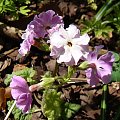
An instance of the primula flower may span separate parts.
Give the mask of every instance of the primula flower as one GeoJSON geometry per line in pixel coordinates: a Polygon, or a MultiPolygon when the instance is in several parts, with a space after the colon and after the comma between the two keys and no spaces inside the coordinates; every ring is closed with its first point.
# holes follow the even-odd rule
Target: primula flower
{"type": "Polygon", "coordinates": [[[11,92],[12,96],[15,100],[16,102],[16,106],[24,112],[22,113],[24,113],[28,112],[31,106],[32,102],[32,95],[29,89],[29,85],[28,87],[26,80],[20,76],[16,76],[14,75],[10,84],[11,89],[12,88],[11,92]]]}
{"type": "Polygon", "coordinates": [[[87,80],[90,85],[92,86],[96,86],[99,82],[100,81],[101,81],[105,84],[109,83],[111,78],[111,74],[113,62],[114,62],[114,57],[112,53],[110,52],[107,53],[103,55],[98,58],[98,54],[99,50],[104,46],[99,46],[95,47],[95,50],[90,52],[88,55],[87,60],[90,67],[91,68],[89,68],[85,71],[86,73],[86,77],[89,79],[87,80]]]}
{"type": "Polygon", "coordinates": [[[77,65],[78,62],[81,58],[86,56],[88,51],[88,43],[90,39],[88,35],[87,34],[81,35],[80,36],[80,32],[75,25],[70,25],[69,27],[65,29],[61,26],[58,31],[57,31],[50,35],[50,42],[49,40],[51,47],[51,51],[50,56],[54,56],[52,57],[57,58],[57,62],[59,63],[64,62],[68,65],[77,65]]]}
{"type": "Polygon", "coordinates": [[[62,18],[61,16],[56,15],[54,11],[52,10],[48,10],[48,11],[40,13],[40,14],[35,16],[33,20],[27,25],[27,29],[26,29],[24,34],[22,35],[22,39],[24,39],[24,40],[21,44],[19,51],[19,52],[22,56],[26,56],[24,55],[27,54],[28,50],[29,52],[32,44],[33,45],[35,42],[34,38],[35,39],[44,38],[46,35],[51,34],[58,29],[59,29],[59,26],[63,23],[62,18]]]}
{"type": "Polygon", "coordinates": [[[44,38],[49,32],[50,30],[50,34],[52,32],[54,32],[58,27],[59,29],[58,24],[62,24],[63,22],[62,17],[55,14],[56,13],[52,10],[47,10],[49,11],[43,12],[40,14],[35,16],[33,20],[33,21],[30,22],[30,25],[34,25],[34,29],[33,29],[37,36],[37,38],[41,38],[40,37],[44,38]]]}
{"type": "Polygon", "coordinates": [[[32,25],[28,25],[26,31],[25,29],[25,33],[21,36],[23,37],[21,38],[25,40],[20,44],[20,48],[18,52],[19,52],[20,55],[25,56],[28,52],[29,50],[30,52],[31,44],[32,46],[35,42],[34,39],[36,36],[36,35],[32,29],[35,27],[32,25]]]}

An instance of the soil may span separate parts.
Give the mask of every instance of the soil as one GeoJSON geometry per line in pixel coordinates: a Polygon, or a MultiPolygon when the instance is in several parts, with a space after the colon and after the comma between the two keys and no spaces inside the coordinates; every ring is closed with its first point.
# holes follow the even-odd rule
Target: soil
{"type": "MultiPolygon", "coordinates": [[[[44,52],[33,46],[32,47],[30,52],[27,56],[20,58],[18,58],[18,50],[22,41],[22,40],[18,35],[18,38],[10,36],[8,36],[10,35],[5,33],[6,31],[1,35],[0,33],[0,72],[1,76],[0,81],[0,85],[1,89],[6,87],[3,83],[5,78],[7,74],[11,74],[14,71],[21,70],[19,69],[24,69],[25,66],[29,67],[33,67],[37,72],[36,79],[39,80],[44,73],[49,70],[50,71],[54,71],[54,65],[55,61],[51,58],[49,56],[49,52],[44,52]]],[[[82,107],[70,120],[95,120],[100,119],[101,108],[100,110],[100,108],[102,95],[102,89],[103,85],[101,83],[96,87],[94,87],[94,88],[87,84],[87,82],[82,80],[80,81],[79,82],[76,78],[75,82],[64,86],[61,90],[64,96],[65,100],[70,102],[79,104],[84,107],[82,107]]],[[[69,3],[69,6],[67,6],[67,3],[60,2],[59,6],[57,6],[58,8],[52,7],[56,5],[52,4],[40,5],[38,9],[38,11],[42,11],[46,9],[53,9],[61,15],[64,16],[65,26],[66,28],[69,24],[73,23],[77,23],[75,21],[80,17],[79,13],[80,11],[75,12],[74,9],[80,7],[78,3],[69,3]]],[[[107,97],[107,120],[113,120],[113,119],[117,113],[120,105],[120,91],[119,86],[120,84],[116,82],[108,84],[109,89],[109,93],[107,97]]],[[[21,30],[25,30],[28,23],[33,19],[33,15],[32,15],[28,17],[22,17],[17,21],[13,21],[5,22],[6,26],[11,26],[17,28],[21,30]]],[[[110,42],[100,39],[99,41],[95,40],[90,43],[91,46],[99,45],[100,44],[104,44],[106,49],[113,50],[116,48],[111,47],[113,43],[109,41],[110,42]]],[[[43,116],[41,112],[37,112],[32,114],[32,120],[44,120],[47,119],[43,116]]],[[[85,75],[83,71],[77,71],[74,75],[75,78],[85,77],[85,75]]],[[[59,65],[59,74],[61,75],[65,73],[67,68],[63,65],[59,65]]],[[[0,111],[0,120],[3,120],[5,116],[6,112],[0,111]]],[[[86,16],[90,17],[94,15],[94,12],[89,12],[86,16]]],[[[0,22],[4,22],[4,20],[0,20],[0,22]]],[[[35,104],[39,107],[39,106],[36,102],[35,104]]],[[[112,42],[114,38],[111,38],[112,42]]],[[[7,111],[7,105],[6,107],[6,111],[7,111]]],[[[13,119],[12,117],[11,120],[13,119]]]]}

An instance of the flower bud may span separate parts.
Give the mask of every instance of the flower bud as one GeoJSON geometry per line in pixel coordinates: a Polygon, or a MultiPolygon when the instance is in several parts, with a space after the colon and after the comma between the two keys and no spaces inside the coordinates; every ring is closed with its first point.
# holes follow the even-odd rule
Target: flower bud
{"type": "Polygon", "coordinates": [[[89,66],[88,61],[85,61],[81,63],[78,67],[79,69],[84,70],[88,68],[89,66]]]}

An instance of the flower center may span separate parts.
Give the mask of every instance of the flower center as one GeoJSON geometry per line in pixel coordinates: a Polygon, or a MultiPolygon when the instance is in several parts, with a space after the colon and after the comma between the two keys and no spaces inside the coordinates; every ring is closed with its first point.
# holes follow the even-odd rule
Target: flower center
{"type": "Polygon", "coordinates": [[[67,42],[67,45],[70,47],[72,47],[72,43],[71,42],[67,42]]]}
{"type": "Polygon", "coordinates": [[[45,29],[48,30],[52,28],[50,26],[46,26],[45,29]]]}
{"type": "Polygon", "coordinates": [[[96,67],[95,63],[91,63],[90,65],[89,63],[89,67],[93,69],[96,69],[96,67]]]}
{"type": "Polygon", "coordinates": [[[103,67],[99,67],[101,69],[105,69],[103,67]]]}

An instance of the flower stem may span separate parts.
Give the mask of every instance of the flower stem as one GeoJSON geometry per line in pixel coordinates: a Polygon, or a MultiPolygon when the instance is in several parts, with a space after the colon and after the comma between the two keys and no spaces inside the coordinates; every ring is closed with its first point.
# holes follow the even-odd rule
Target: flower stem
{"type": "Polygon", "coordinates": [[[106,100],[107,102],[108,89],[108,85],[103,85],[103,90],[101,104],[101,119],[99,120],[107,120],[107,116],[106,118],[107,112],[106,114],[107,110],[107,105],[106,100]]]}
{"type": "Polygon", "coordinates": [[[73,67],[69,66],[68,65],[68,69],[67,78],[69,78],[69,80],[74,73],[75,73],[75,69],[73,67]]]}
{"type": "Polygon", "coordinates": [[[36,93],[33,94],[35,99],[40,106],[42,103],[37,97],[35,94],[36,93]]]}
{"type": "Polygon", "coordinates": [[[70,80],[75,82],[78,81],[82,81],[86,82],[87,80],[87,78],[70,78],[70,80]]]}
{"type": "Polygon", "coordinates": [[[57,76],[56,75],[58,71],[58,64],[56,60],[55,69],[53,73],[53,76],[57,76]]]}
{"type": "Polygon", "coordinates": [[[11,113],[16,103],[16,102],[15,100],[11,107],[6,116],[4,119],[5,120],[7,120],[11,113]]]}

